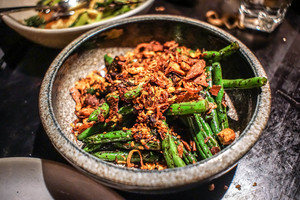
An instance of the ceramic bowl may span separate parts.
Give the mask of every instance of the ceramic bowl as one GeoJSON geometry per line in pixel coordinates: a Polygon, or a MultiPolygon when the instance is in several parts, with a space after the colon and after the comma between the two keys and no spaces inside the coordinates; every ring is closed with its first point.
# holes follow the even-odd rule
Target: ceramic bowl
{"type": "Polygon", "coordinates": [[[74,113],[75,104],[70,94],[69,90],[79,78],[83,78],[93,70],[99,70],[104,63],[103,58],[104,54],[109,53],[113,55],[117,55],[133,49],[137,44],[154,40],[162,42],[173,40],[193,49],[202,48],[209,50],[222,48],[234,41],[239,43],[240,49],[236,54],[222,61],[224,78],[247,78],[255,76],[261,76],[266,77],[266,73],[260,63],[250,50],[236,38],[222,30],[200,21],[187,18],[164,15],[146,15],[121,20],[101,28],[97,28],[81,36],[64,48],[50,66],[45,76],[41,87],[39,103],[40,115],[44,128],[55,148],[73,165],[86,174],[107,185],[118,189],[136,192],[164,192],[181,189],[213,179],[223,174],[236,164],[241,157],[246,154],[259,138],[267,122],[270,111],[270,88],[268,83],[260,89],[242,90],[229,90],[227,93],[236,110],[236,120],[230,120],[230,126],[241,134],[235,141],[213,157],[185,167],[155,171],[148,171],[118,166],[112,163],[106,162],[94,157],[80,149],[72,133],[70,124],[76,117],[74,113]]]}
{"type": "MultiPolygon", "coordinates": [[[[26,10],[4,14],[0,14],[0,18],[2,16],[3,21],[11,28],[17,32],[24,37],[33,42],[47,47],[54,48],[63,48],[73,40],[82,34],[96,27],[100,26],[104,24],[113,22],[113,21],[135,15],[140,14],[146,13],[151,7],[154,1],[155,0],[147,0],[136,8],[130,11],[120,15],[104,20],[94,23],[86,25],[75,27],[59,29],[43,29],[39,28],[29,27],[21,23],[20,22],[35,14],[34,10],[26,10]]],[[[34,3],[29,2],[36,2],[36,0],[28,0],[25,5],[34,5],[34,3]]]]}
{"type": "Polygon", "coordinates": [[[30,199],[62,199],[66,200],[71,199],[78,199],[85,200],[83,199],[104,200],[125,200],[114,191],[108,188],[77,171],[71,166],[44,159],[25,157],[9,157],[9,158],[0,158],[0,174],[1,178],[0,180],[1,188],[0,186],[1,199],[17,199],[21,200],[30,199]],[[81,187],[84,185],[89,187],[81,187]]]}

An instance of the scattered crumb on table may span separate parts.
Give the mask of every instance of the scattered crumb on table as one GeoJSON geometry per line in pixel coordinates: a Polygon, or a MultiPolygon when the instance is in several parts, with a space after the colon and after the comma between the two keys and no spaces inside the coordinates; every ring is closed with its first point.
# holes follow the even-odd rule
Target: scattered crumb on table
{"type": "Polygon", "coordinates": [[[208,187],[208,188],[209,191],[213,191],[215,189],[215,185],[214,184],[210,184],[208,187]]]}
{"type": "Polygon", "coordinates": [[[238,190],[241,190],[241,184],[240,186],[239,184],[235,186],[238,190]]]}
{"type": "Polygon", "coordinates": [[[154,9],[159,12],[165,11],[165,7],[161,6],[157,7],[154,9]]]}

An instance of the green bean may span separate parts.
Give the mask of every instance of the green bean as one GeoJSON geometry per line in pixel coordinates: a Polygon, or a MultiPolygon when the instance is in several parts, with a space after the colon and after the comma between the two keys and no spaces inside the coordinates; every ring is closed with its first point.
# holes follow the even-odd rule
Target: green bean
{"type": "MultiPolygon", "coordinates": [[[[208,102],[205,100],[201,100],[199,101],[191,102],[187,102],[175,103],[171,105],[170,105],[169,109],[166,110],[164,114],[167,115],[184,115],[196,113],[201,113],[207,111],[209,107],[208,106],[208,102]]],[[[120,108],[118,112],[118,113],[123,115],[127,115],[133,112],[134,110],[133,106],[129,105],[127,105],[125,106],[120,108]]]]}
{"type": "MultiPolygon", "coordinates": [[[[217,110],[215,109],[211,109],[211,111],[209,115],[210,117],[211,115],[211,118],[210,125],[215,137],[216,137],[216,133],[217,135],[221,130],[219,121],[218,116],[217,110]]],[[[206,95],[206,97],[207,101],[211,103],[215,103],[214,99],[207,90],[206,95]]]]}
{"type": "Polygon", "coordinates": [[[206,137],[208,146],[212,149],[213,147],[217,147],[220,151],[221,149],[217,141],[214,136],[210,127],[205,121],[199,114],[194,114],[195,120],[199,127],[199,129],[203,129],[204,136],[206,137]]]}
{"type": "Polygon", "coordinates": [[[109,113],[109,105],[107,103],[103,103],[102,105],[97,108],[97,109],[93,111],[91,115],[90,115],[88,119],[90,120],[88,121],[98,121],[99,114],[100,115],[102,115],[104,119],[109,113]]]}
{"type": "Polygon", "coordinates": [[[167,163],[168,166],[182,167],[186,165],[184,161],[180,158],[177,147],[172,136],[169,132],[169,128],[167,123],[164,120],[163,123],[168,129],[168,132],[167,132],[162,140],[162,149],[164,153],[165,159],[167,163]],[[173,161],[173,162],[169,160],[172,159],[173,161]]]}
{"type": "MultiPolygon", "coordinates": [[[[193,164],[197,162],[197,158],[189,151],[183,146],[183,158],[186,164],[193,164]]],[[[177,143],[177,147],[180,143],[183,143],[175,136],[173,136],[174,141],[177,143]]]]}
{"type": "Polygon", "coordinates": [[[221,87],[215,99],[217,105],[217,109],[218,117],[219,118],[222,130],[229,127],[227,115],[226,110],[226,106],[225,108],[222,104],[222,101],[224,97],[224,91],[222,77],[222,73],[221,66],[219,62],[215,62],[214,64],[213,62],[213,81],[214,85],[217,85],[221,86],[221,87]]]}
{"type": "Polygon", "coordinates": [[[212,81],[212,71],[213,67],[212,66],[208,66],[205,68],[206,76],[206,80],[208,84],[207,89],[208,90],[210,90],[211,89],[213,84],[212,81]]]}
{"type": "Polygon", "coordinates": [[[196,144],[197,150],[201,158],[204,159],[211,157],[212,155],[209,148],[208,147],[205,143],[204,139],[202,135],[203,135],[200,131],[199,132],[195,126],[194,121],[194,119],[190,116],[188,116],[187,119],[189,124],[191,128],[192,137],[193,139],[196,144]]]}
{"type": "Polygon", "coordinates": [[[223,87],[227,89],[237,88],[242,89],[247,89],[252,88],[261,87],[267,83],[267,78],[263,77],[252,77],[254,78],[242,79],[235,79],[231,80],[227,79],[223,79],[223,87]]]}
{"type": "Polygon", "coordinates": [[[113,142],[124,141],[128,141],[133,139],[131,130],[123,131],[124,130],[119,130],[117,131],[113,131],[106,133],[102,133],[90,136],[84,139],[84,142],[89,143],[95,144],[99,144],[113,142]]]}
{"type": "Polygon", "coordinates": [[[125,149],[129,150],[130,149],[147,150],[155,150],[157,151],[161,150],[161,143],[158,141],[151,141],[143,145],[139,142],[129,141],[125,142],[116,142],[112,143],[113,146],[120,149],[125,149]],[[148,147],[145,147],[146,146],[148,147]]]}
{"type": "Polygon", "coordinates": [[[218,51],[204,51],[202,54],[203,59],[208,60],[206,61],[211,61],[216,62],[214,61],[219,61],[225,57],[226,57],[232,54],[238,50],[239,48],[239,44],[236,42],[234,42],[224,48],[218,51]]]}
{"type": "MultiPolygon", "coordinates": [[[[120,161],[122,162],[126,162],[129,152],[127,151],[101,151],[91,154],[94,155],[96,157],[101,159],[102,160],[111,162],[115,162],[119,163],[120,161]]],[[[151,151],[146,151],[148,152],[141,152],[142,158],[144,162],[155,162],[159,161],[160,157],[159,154],[156,153],[151,151]]],[[[130,161],[131,162],[135,163],[140,162],[140,156],[136,154],[133,154],[130,161]]]]}
{"type": "Polygon", "coordinates": [[[86,144],[83,149],[84,151],[89,152],[94,152],[94,151],[99,149],[104,145],[102,144],[86,144]]]}
{"type": "Polygon", "coordinates": [[[104,130],[107,126],[107,124],[106,123],[97,123],[95,124],[91,127],[90,127],[85,130],[79,135],[78,135],[77,139],[80,140],[84,140],[85,138],[90,136],[96,133],[97,132],[105,131],[104,130]]]}
{"type": "Polygon", "coordinates": [[[208,102],[205,100],[201,100],[199,101],[191,102],[187,102],[177,103],[170,105],[170,107],[166,110],[164,114],[167,115],[184,115],[196,113],[201,113],[207,111],[209,107],[208,102]]]}
{"type": "Polygon", "coordinates": [[[174,161],[169,150],[170,147],[169,140],[165,139],[163,140],[162,141],[162,149],[165,160],[168,167],[169,168],[174,168],[175,166],[174,161]]]}
{"type": "Polygon", "coordinates": [[[177,147],[171,135],[170,134],[166,134],[164,140],[168,140],[169,148],[167,147],[165,150],[170,152],[171,157],[173,158],[174,164],[177,167],[182,167],[186,165],[182,159],[180,157],[178,153],[177,147]]]}
{"type": "Polygon", "coordinates": [[[145,83],[140,83],[137,87],[133,89],[128,91],[124,94],[124,98],[128,100],[135,98],[139,96],[143,88],[144,84],[145,83]]]}
{"type": "Polygon", "coordinates": [[[131,114],[134,110],[133,106],[131,105],[126,105],[122,107],[118,110],[118,113],[122,115],[126,115],[131,114]]]}

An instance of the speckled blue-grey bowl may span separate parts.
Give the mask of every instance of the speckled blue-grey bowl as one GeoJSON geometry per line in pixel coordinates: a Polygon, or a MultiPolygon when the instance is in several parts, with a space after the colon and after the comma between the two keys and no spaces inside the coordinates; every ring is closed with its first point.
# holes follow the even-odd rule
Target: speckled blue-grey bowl
{"type": "Polygon", "coordinates": [[[123,167],[100,160],[81,150],[80,143],[72,136],[70,123],[76,118],[74,114],[75,104],[70,95],[69,90],[79,78],[83,78],[93,70],[99,70],[103,64],[103,55],[107,53],[114,55],[122,54],[127,51],[132,49],[139,43],[154,40],[162,42],[174,40],[190,48],[204,48],[208,50],[217,50],[237,40],[241,48],[238,53],[222,61],[224,78],[246,78],[254,76],[266,76],[263,68],[257,59],[246,46],[237,39],[224,31],[203,22],[187,18],[163,15],[148,15],[124,19],[109,25],[97,28],[79,37],[65,48],[52,63],[45,76],[41,87],[39,103],[41,120],[48,136],[56,149],[73,165],[86,174],[107,185],[118,189],[136,192],[164,192],[180,188],[180,189],[215,178],[223,174],[234,165],[242,156],[246,154],[259,138],[267,122],[270,111],[271,97],[269,83],[260,89],[242,90],[232,90],[227,92],[235,109],[234,117],[230,121],[230,126],[240,133],[236,141],[217,154],[210,158],[185,167],[158,171],[147,171],[123,167]]]}

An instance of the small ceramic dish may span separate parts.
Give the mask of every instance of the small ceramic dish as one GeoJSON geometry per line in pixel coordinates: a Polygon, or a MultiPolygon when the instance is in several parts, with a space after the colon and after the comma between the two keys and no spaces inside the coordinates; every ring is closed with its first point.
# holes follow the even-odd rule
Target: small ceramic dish
{"type": "Polygon", "coordinates": [[[222,61],[224,78],[247,78],[255,76],[267,77],[263,68],[257,59],[249,49],[236,38],[222,30],[200,21],[188,18],[164,15],[146,15],[121,20],[100,28],[95,29],[79,37],[65,48],[52,63],[45,76],[41,88],[39,102],[40,116],[44,127],[55,148],[73,165],[86,174],[107,185],[123,190],[138,192],[164,192],[176,189],[183,189],[196,184],[213,179],[223,174],[236,164],[241,157],[246,154],[259,138],[267,122],[270,111],[271,97],[269,83],[259,89],[243,90],[231,90],[227,92],[235,108],[237,117],[235,120],[230,120],[230,126],[241,134],[235,141],[213,157],[185,167],[155,171],[148,171],[118,166],[101,160],[83,151],[72,134],[70,123],[77,118],[74,114],[75,104],[70,94],[69,90],[79,78],[83,78],[93,70],[100,70],[104,63],[103,56],[107,53],[114,55],[119,55],[131,50],[139,43],[156,40],[162,43],[167,41],[174,40],[180,44],[193,49],[202,48],[209,50],[221,49],[236,40],[240,46],[240,50],[229,58],[222,61]]]}
{"type": "Polygon", "coordinates": [[[17,199],[21,200],[34,199],[82,199],[80,200],[87,199],[104,200],[108,199],[113,200],[122,200],[124,199],[115,192],[90,178],[87,177],[70,166],[52,161],[43,159],[23,157],[14,157],[10,158],[0,158],[0,180],[1,188],[0,186],[1,199],[17,199]]]}
{"type": "MultiPolygon", "coordinates": [[[[7,25],[14,30],[24,37],[36,43],[47,47],[56,48],[62,48],[64,47],[77,37],[83,33],[94,28],[102,25],[107,23],[111,23],[116,20],[124,18],[135,15],[146,13],[151,7],[154,1],[155,0],[145,0],[141,5],[134,9],[123,14],[110,18],[94,23],[75,27],[59,29],[43,29],[39,28],[29,27],[20,22],[27,18],[36,14],[34,10],[28,10],[16,12],[4,13],[0,14],[0,16],[7,25]]],[[[29,5],[34,5],[34,3],[28,4],[31,2],[36,2],[36,0],[30,0],[25,3],[29,5]]]]}

